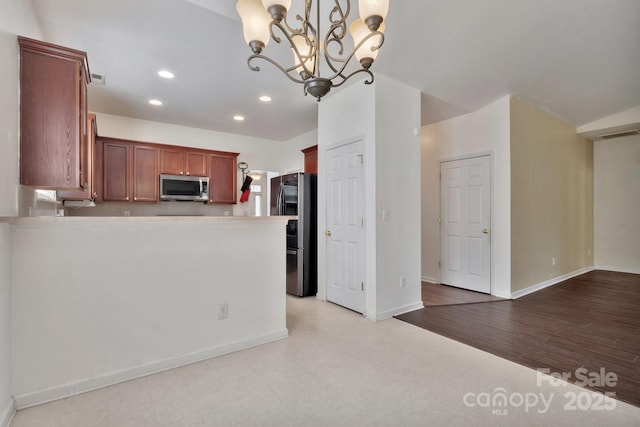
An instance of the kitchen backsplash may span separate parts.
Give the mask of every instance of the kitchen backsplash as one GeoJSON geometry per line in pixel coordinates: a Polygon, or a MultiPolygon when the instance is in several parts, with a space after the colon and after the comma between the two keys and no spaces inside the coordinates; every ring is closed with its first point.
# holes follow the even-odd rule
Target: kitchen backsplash
{"type": "Polygon", "coordinates": [[[97,203],[95,207],[75,208],[65,208],[65,216],[158,216],[163,215],[168,216],[172,215],[189,216],[234,216],[234,205],[210,205],[202,203],[192,202],[170,202],[150,203],[121,203],[115,202],[101,203],[97,203]]]}

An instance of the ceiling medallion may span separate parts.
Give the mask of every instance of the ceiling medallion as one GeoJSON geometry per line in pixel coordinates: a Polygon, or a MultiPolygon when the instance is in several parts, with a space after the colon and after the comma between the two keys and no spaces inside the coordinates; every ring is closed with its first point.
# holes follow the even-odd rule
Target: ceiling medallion
{"type": "Polygon", "coordinates": [[[291,80],[304,85],[304,93],[312,95],[319,101],[334,87],[342,86],[350,77],[360,73],[368,74],[365,84],[373,84],[374,77],[370,69],[384,40],[384,23],[388,10],[388,0],[358,0],[360,17],[354,19],[349,28],[353,41],[354,47],[347,56],[343,40],[347,33],[347,20],[351,11],[350,0],[333,0],[335,4],[329,13],[326,25],[328,29],[321,40],[320,36],[320,0],[316,1],[315,22],[312,22],[313,0],[305,0],[304,16],[296,15],[296,26],[292,27],[286,17],[293,0],[237,0],[237,10],[242,20],[245,39],[253,53],[248,59],[249,68],[254,71],[259,71],[260,67],[251,64],[258,59],[267,61],[279,69],[291,80]],[[286,39],[293,54],[293,65],[285,67],[262,53],[272,38],[277,43],[281,43],[282,37],[286,39]],[[348,71],[347,67],[354,55],[361,65],[354,71],[348,71]],[[320,74],[320,67],[329,74],[325,77],[320,74]]]}

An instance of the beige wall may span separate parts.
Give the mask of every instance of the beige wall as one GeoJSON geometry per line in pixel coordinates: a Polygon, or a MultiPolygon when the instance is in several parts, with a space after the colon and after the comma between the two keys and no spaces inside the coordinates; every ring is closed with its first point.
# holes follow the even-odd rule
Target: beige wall
{"type": "Polygon", "coordinates": [[[599,268],[640,274],[640,228],[638,224],[638,212],[640,212],[640,136],[636,135],[611,140],[597,141],[594,148],[595,169],[594,180],[595,264],[599,268]]]}
{"type": "Polygon", "coordinates": [[[511,291],[515,292],[593,265],[593,173],[594,167],[593,142],[576,134],[574,127],[516,98],[512,98],[510,107],[511,113],[511,291]],[[551,264],[555,256],[556,265],[551,264]]]}

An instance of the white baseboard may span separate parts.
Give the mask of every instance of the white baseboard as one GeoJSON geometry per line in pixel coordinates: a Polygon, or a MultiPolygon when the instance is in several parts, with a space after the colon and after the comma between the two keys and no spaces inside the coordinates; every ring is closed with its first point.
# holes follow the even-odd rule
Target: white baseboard
{"type": "MultiPolygon", "coordinates": [[[[42,404],[138,378],[201,361],[215,357],[283,339],[288,337],[288,329],[284,329],[270,334],[258,336],[228,344],[209,348],[178,356],[149,362],[133,367],[101,375],[97,377],[85,379],[49,388],[15,396],[15,408],[22,409],[42,404]]],[[[1,423],[0,427],[6,427],[1,423]]]]}
{"type": "Polygon", "coordinates": [[[640,269],[636,268],[619,267],[605,266],[597,266],[593,269],[598,270],[611,271],[616,272],[627,273],[636,274],[640,274],[640,269]]]}
{"type": "Polygon", "coordinates": [[[13,418],[15,414],[16,408],[15,402],[13,398],[11,398],[4,409],[0,413],[0,427],[9,427],[13,418]]]}
{"type": "Polygon", "coordinates": [[[387,319],[397,315],[424,308],[423,301],[418,302],[399,307],[379,313],[366,312],[365,317],[370,320],[379,321],[387,319]]]}
{"type": "Polygon", "coordinates": [[[591,266],[568,273],[548,280],[528,287],[524,289],[511,293],[511,298],[516,299],[540,290],[554,285],[569,279],[588,272],[592,271],[596,269],[594,266],[591,266]]]}
{"type": "Polygon", "coordinates": [[[437,279],[432,277],[422,276],[421,279],[423,281],[435,284],[438,284],[438,280],[437,279]]]}

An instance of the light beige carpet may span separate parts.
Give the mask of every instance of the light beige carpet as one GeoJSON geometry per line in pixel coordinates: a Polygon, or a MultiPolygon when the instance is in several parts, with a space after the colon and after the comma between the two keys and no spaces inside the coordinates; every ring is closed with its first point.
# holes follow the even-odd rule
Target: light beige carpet
{"type": "Polygon", "coordinates": [[[290,338],[269,344],[135,380],[59,401],[19,411],[15,417],[11,427],[52,426],[68,427],[259,426],[518,426],[640,426],[640,409],[621,402],[601,402],[603,406],[616,408],[596,410],[598,396],[573,385],[551,386],[547,380],[538,386],[538,374],[532,370],[394,319],[372,322],[353,312],[313,298],[299,299],[290,296],[287,301],[290,338]],[[507,398],[506,404],[498,398],[503,395],[507,398]],[[581,399],[571,405],[573,397],[581,399]]]}

